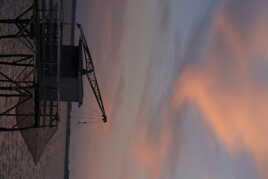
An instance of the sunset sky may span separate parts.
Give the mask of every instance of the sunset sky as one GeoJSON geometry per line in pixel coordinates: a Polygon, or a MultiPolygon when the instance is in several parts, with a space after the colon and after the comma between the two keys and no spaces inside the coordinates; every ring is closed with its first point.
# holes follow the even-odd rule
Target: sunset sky
{"type": "Polygon", "coordinates": [[[91,51],[96,64],[97,73],[109,121],[107,126],[89,117],[93,115],[94,102],[89,90],[85,90],[86,100],[82,108],[78,109],[74,106],[72,125],[70,176],[74,179],[258,179],[264,179],[268,178],[268,44],[268,0],[262,0],[112,0],[108,1],[96,0],[78,1],[78,11],[77,18],[84,26],[91,51]],[[88,125],[79,125],[77,121],[89,121],[88,125]]]}

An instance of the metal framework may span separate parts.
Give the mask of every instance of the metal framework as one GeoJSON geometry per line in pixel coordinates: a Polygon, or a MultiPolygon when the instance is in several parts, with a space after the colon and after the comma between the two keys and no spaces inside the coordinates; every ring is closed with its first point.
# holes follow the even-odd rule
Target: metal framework
{"type": "Polygon", "coordinates": [[[35,128],[52,127],[56,127],[58,122],[58,100],[47,100],[44,96],[48,95],[50,90],[59,94],[58,88],[51,88],[47,85],[42,84],[43,78],[50,72],[56,73],[57,78],[57,82],[59,82],[59,72],[60,68],[59,61],[60,57],[61,35],[62,30],[61,23],[61,4],[50,1],[48,9],[41,5],[40,5],[38,0],[34,0],[33,4],[19,15],[12,19],[0,19],[0,25],[6,27],[11,26],[16,27],[17,31],[14,33],[5,34],[0,36],[0,41],[1,43],[8,39],[12,39],[26,47],[28,53],[23,53],[9,52],[4,54],[0,54],[0,100],[11,99],[12,105],[0,108],[0,120],[17,120],[17,122],[5,123],[5,126],[0,126],[0,131],[20,131],[35,128]],[[47,88],[46,93],[48,94],[41,93],[41,89],[47,88]],[[23,120],[29,120],[25,125],[23,120]]]}
{"type": "Polygon", "coordinates": [[[85,75],[87,78],[89,82],[91,88],[93,92],[98,105],[101,111],[102,115],[102,119],[105,124],[107,122],[107,118],[103,102],[97,79],[95,72],[95,67],[89,50],[85,36],[82,28],[80,24],[77,24],[77,26],[80,32],[79,45],[80,48],[83,56],[82,58],[84,59],[84,68],[82,71],[82,75],[85,75]]]}
{"type": "MultiPolygon", "coordinates": [[[[12,103],[10,106],[1,107],[0,111],[0,131],[18,131],[36,128],[53,127],[57,127],[58,121],[59,102],[62,96],[60,91],[61,87],[61,52],[63,45],[63,39],[62,35],[64,22],[63,21],[61,0],[54,0],[42,1],[34,0],[32,5],[15,18],[11,19],[0,19],[0,25],[7,27],[11,26],[15,27],[17,31],[13,33],[4,34],[0,34],[0,42],[4,42],[11,39],[23,45],[25,53],[9,52],[0,54],[0,103],[4,99],[11,99],[12,103]],[[3,120],[7,121],[16,119],[16,122],[9,122],[1,123],[3,120]]],[[[77,59],[81,62],[80,76],[86,76],[94,95],[101,113],[103,122],[107,122],[107,118],[95,72],[95,68],[87,43],[83,30],[80,24],[76,24],[80,33],[78,48],[81,56],[77,59]]]]}

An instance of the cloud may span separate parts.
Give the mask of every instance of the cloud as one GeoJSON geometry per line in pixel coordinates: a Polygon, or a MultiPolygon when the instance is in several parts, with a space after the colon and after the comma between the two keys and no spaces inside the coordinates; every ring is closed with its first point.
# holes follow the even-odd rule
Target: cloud
{"type": "Polygon", "coordinates": [[[268,23],[262,20],[260,15],[253,18],[255,26],[252,26],[252,23],[244,24],[247,28],[246,32],[235,20],[235,15],[226,8],[219,12],[215,17],[212,29],[211,42],[206,54],[198,59],[200,63],[192,65],[185,69],[179,77],[174,91],[175,95],[173,102],[174,106],[178,108],[187,101],[190,101],[197,106],[215,134],[218,138],[226,147],[235,159],[245,151],[250,153],[255,160],[258,168],[263,178],[265,177],[265,171],[268,161],[268,144],[267,140],[268,128],[268,112],[267,108],[268,104],[268,90],[267,81],[263,80],[262,83],[257,82],[260,75],[256,68],[256,64],[261,64],[268,68],[268,61],[266,60],[268,39],[265,39],[268,28],[268,23]]]}
{"type": "MultiPolygon", "coordinates": [[[[249,20],[241,24],[240,20],[244,17],[240,5],[229,4],[224,11],[215,14],[216,6],[221,1],[204,0],[198,5],[193,6],[194,0],[174,1],[163,8],[162,3],[147,1],[125,1],[124,7],[110,3],[106,5],[96,0],[89,18],[94,25],[90,28],[91,40],[97,60],[98,74],[105,75],[105,79],[100,76],[100,84],[103,90],[104,98],[110,121],[110,126],[103,131],[89,130],[84,133],[89,144],[80,145],[86,152],[78,154],[84,159],[79,164],[85,168],[82,173],[78,170],[80,175],[97,178],[113,178],[144,179],[177,178],[176,174],[179,160],[180,167],[188,170],[190,178],[202,178],[199,173],[205,174],[203,178],[220,178],[215,171],[207,172],[211,169],[206,164],[215,165],[218,161],[220,168],[228,168],[227,172],[232,172],[241,166],[244,161],[234,162],[231,157],[235,160],[246,151],[254,158],[258,166],[265,166],[267,146],[265,139],[267,128],[266,120],[267,94],[267,82],[265,78],[268,65],[265,61],[267,54],[265,34],[268,29],[265,21],[261,19],[260,12],[249,20]],[[194,105],[201,114],[217,138],[229,152],[230,158],[220,155],[227,160],[218,157],[218,153],[211,156],[212,147],[208,146],[211,135],[199,120],[201,117],[192,115],[193,111],[185,110],[185,104],[190,102],[194,105]],[[171,97],[173,107],[169,102],[170,90],[178,74],[177,84],[171,97]],[[204,149],[208,149],[207,156],[202,156],[204,149]],[[181,126],[184,120],[187,126],[181,126]],[[212,3],[217,2],[208,8],[212,3]],[[125,10],[120,14],[121,9],[125,10]]],[[[249,8],[253,1],[246,0],[249,8]]],[[[85,104],[85,113],[89,110],[85,104]]]]}

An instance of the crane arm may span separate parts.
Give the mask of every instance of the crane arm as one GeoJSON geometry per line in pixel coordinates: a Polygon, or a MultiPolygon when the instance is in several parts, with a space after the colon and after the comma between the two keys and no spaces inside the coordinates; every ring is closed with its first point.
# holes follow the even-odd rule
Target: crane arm
{"type": "Polygon", "coordinates": [[[102,119],[105,124],[107,122],[107,118],[103,102],[97,79],[95,72],[95,68],[87,43],[83,30],[80,24],[77,24],[79,31],[80,29],[80,34],[79,45],[82,51],[83,58],[85,63],[85,70],[84,68],[82,72],[84,76],[85,74],[88,80],[90,85],[90,86],[94,94],[96,100],[101,111],[102,115],[102,119]]]}

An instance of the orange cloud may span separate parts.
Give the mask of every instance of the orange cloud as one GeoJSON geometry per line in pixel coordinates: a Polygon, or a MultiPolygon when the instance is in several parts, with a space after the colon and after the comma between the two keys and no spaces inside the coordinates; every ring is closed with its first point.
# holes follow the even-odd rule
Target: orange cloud
{"type": "Polygon", "coordinates": [[[229,150],[233,155],[237,154],[241,151],[246,151],[252,154],[260,170],[265,170],[263,164],[268,162],[268,144],[267,140],[268,132],[268,87],[260,84],[256,82],[256,77],[258,72],[254,71],[253,67],[257,61],[264,61],[264,59],[255,57],[267,55],[267,51],[259,49],[266,49],[268,43],[268,39],[265,40],[265,33],[268,29],[268,24],[262,21],[254,27],[250,27],[247,32],[249,36],[255,37],[256,35],[260,36],[252,41],[248,38],[242,39],[240,26],[233,23],[227,12],[222,12],[216,17],[213,29],[214,31],[212,45],[203,61],[203,65],[193,65],[188,68],[179,76],[173,100],[174,107],[178,108],[186,101],[190,101],[197,105],[202,113],[204,118],[210,125],[215,134],[218,138],[229,150]]]}
{"type": "Polygon", "coordinates": [[[172,146],[172,133],[170,123],[167,119],[169,111],[167,105],[162,109],[160,119],[161,117],[160,123],[161,129],[157,131],[157,135],[156,139],[150,135],[150,126],[152,121],[147,121],[141,120],[139,126],[143,126],[138,129],[137,135],[133,136],[133,140],[132,138],[129,145],[129,153],[132,158],[134,166],[144,171],[146,176],[151,179],[160,179],[162,175],[163,170],[166,166],[165,165],[168,160],[172,146]]]}

